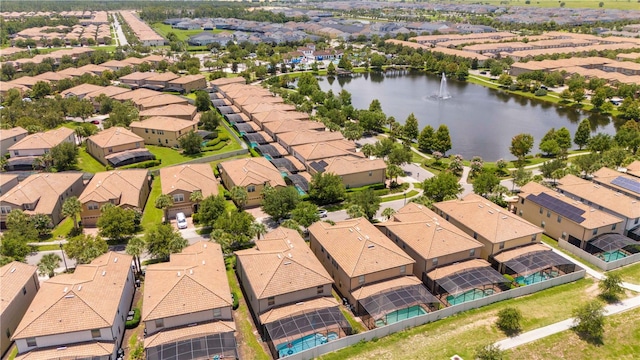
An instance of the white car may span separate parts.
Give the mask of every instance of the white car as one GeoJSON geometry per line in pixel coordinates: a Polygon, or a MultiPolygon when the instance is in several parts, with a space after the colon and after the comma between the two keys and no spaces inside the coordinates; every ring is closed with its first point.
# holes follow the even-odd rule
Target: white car
{"type": "Polygon", "coordinates": [[[186,217],[184,213],[181,212],[176,214],[177,225],[178,229],[186,229],[187,227],[187,221],[186,217]]]}
{"type": "Polygon", "coordinates": [[[318,209],[317,213],[320,218],[324,218],[327,217],[328,214],[327,210],[323,209],[318,209]]]}

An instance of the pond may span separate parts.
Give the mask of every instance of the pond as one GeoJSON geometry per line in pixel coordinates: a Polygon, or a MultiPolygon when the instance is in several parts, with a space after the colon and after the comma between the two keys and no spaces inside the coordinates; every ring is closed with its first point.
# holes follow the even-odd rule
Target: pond
{"type": "Polygon", "coordinates": [[[429,124],[437,129],[440,124],[446,124],[449,128],[453,147],[447,154],[460,154],[466,159],[479,155],[486,161],[514,158],[509,152],[511,138],[520,133],[528,133],[534,136],[536,142],[531,154],[539,153],[538,142],[550,128],[567,127],[573,136],[581,120],[586,118],[590,120],[592,131],[616,134],[613,122],[609,117],[560,106],[539,100],[527,98],[469,83],[448,79],[447,86],[450,98],[445,100],[436,98],[442,81],[439,76],[401,70],[382,73],[355,74],[351,77],[319,77],[319,85],[323,91],[332,90],[336,95],[342,88],[352,93],[352,105],[358,109],[367,108],[373,99],[379,100],[386,115],[395,117],[398,122],[403,123],[412,111],[418,119],[420,129],[429,124]]]}

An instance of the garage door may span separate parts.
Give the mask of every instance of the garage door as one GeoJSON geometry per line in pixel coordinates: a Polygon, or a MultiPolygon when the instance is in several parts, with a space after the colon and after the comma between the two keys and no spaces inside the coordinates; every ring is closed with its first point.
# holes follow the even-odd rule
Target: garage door
{"type": "Polygon", "coordinates": [[[192,209],[191,205],[185,205],[187,206],[175,207],[169,209],[168,213],[169,219],[175,219],[177,213],[182,212],[188,217],[192,215],[192,209]]]}

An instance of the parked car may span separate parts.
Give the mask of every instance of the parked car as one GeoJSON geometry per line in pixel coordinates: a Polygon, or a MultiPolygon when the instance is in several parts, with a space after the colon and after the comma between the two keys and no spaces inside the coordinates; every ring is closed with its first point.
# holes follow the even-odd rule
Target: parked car
{"type": "Polygon", "coordinates": [[[99,125],[100,123],[100,121],[98,120],[94,120],[90,122],[92,123],[91,124],[99,125]]]}
{"type": "Polygon", "coordinates": [[[181,212],[176,214],[177,225],[178,229],[186,229],[187,227],[187,222],[186,217],[184,213],[181,212]]]}
{"type": "Polygon", "coordinates": [[[318,212],[317,213],[320,218],[324,218],[327,217],[328,213],[327,210],[323,209],[318,209],[318,212]]]}

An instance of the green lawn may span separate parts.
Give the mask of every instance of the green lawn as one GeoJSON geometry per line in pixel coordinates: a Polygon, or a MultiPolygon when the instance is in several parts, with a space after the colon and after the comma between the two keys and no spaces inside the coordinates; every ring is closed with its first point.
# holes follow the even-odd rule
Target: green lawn
{"type": "Polygon", "coordinates": [[[271,358],[258,341],[247,304],[243,299],[243,295],[238,283],[233,266],[235,262],[235,257],[230,257],[225,260],[227,271],[227,278],[232,292],[238,297],[239,303],[238,309],[233,313],[238,330],[239,339],[238,340],[239,355],[243,358],[261,360],[261,359],[268,360],[271,358]]]}
{"type": "Polygon", "coordinates": [[[556,359],[561,360],[598,359],[640,359],[640,308],[635,309],[621,314],[614,315],[606,318],[603,345],[594,345],[582,340],[572,331],[565,331],[513,349],[507,352],[507,359],[556,359]]]}
{"type": "Polygon", "coordinates": [[[74,223],[71,217],[67,217],[54,228],[52,234],[51,241],[55,241],[59,238],[66,238],[69,233],[73,228],[74,223]]]}
{"type": "Polygon", "coordinates": [[[78,149],[78,161],[77,168],[81,171],[85,172],[94,173],[106,171],[106,167],[103,165],[86,151],[86,148],[83,146],[78,149]]]}
{"type": "Polygon", "coordinates": [[[174,29],[170,25],[159,23],[155,23],[150,26],[162,36],[166,38],[169,32],[173,32],[177,36],[180,41],[185,41],[191,36],[199,34],[203,32],[215,33],[219,33],[223,31],[218,29],[205,31],[201,29],[190,30],[186,30],[174,29]]]}
{"type": "Polygon", "coordinates": [[[50,242],[48,243],[43,243],[43,245],[40,245],[36,246],[37,251],[47,251],[60,250],[60,248],[59,244],[51,244],[50,242]]]}
{"type": "Polygon", "coordinates": [[[629,265],[622,268],[610,271],[609,273],[616,273],[622,276],[623,281],[636,284],[640,284],[640,263],[634,263],[636,264],[629,265]]]}
{"type": "Polygon", "coordinates": [[[602,272],[602,269],[599,268],[580,258],[568,252],[567,252],[560,248],[557,241],[544,234],[542,235],[542,239],[541,241],[550,246],[562,252],[568,256],[580,262],[590,268],[599,272],[602,272]]]}
{"type": "Polygon", "coordinates": [[[418,194],[420,192],[417,190],[410,190],[406,195],[405,197],[405,194],[400,194],[392,196],[386,197],[381,198],[381,202],[386,202],[404,199],[409,199],[414,196],[418,194]]]}
{"type": "MultiPolygon", "coordinates": [[[[561,2],[564,3],[566,8],[588,8],[597,9],[601,0],[563,0],[560,2],[556,0],[531,0],[529,4],[522,0],[513,1],[495,0],[486,0],[481,3],[489,5],[504,6],[507,4],[511,6],[534,7],[559,8],[561,2]]],[[[602,9],[637,10],[639,5],[636,0],[604,0],[602,9]]],[[[478,2],[474,0],[457,0],[454,2],[471,4],[472,3],[477,4],[478,2]]]]}
{"type": "Polygon", "coordinates": [[[153,182],[151,191],[145,206],[141,222],[142,227],[146,230],[153,227],[162,222],[163,214],[163,210],[155,208],[155,202],[157,197],[161,195],[161,181],[160,177],[155,177],[153,182]]]}
{"type": "Polygon", "coordinates": [[[548,325],[571,317],[572,310],[577,306],[597,296],[598,292],[597,285],[593,279],[582,279],[575,282],[558,286],[520,298],[508,300],[458,314],[441,320],[387,336],[371,342],[365,342],[325,355],[321,359],[368,359],[372,358],[389,359],[447,359],[457,354],[466,359],[473,359],[473,354],[476,347],[494,342],[506,337],[495,325],[497,312],[507,306],[513,306],[523,313],[522,328],[526,331],[548,325]]]}
{"type": "Polygon", "coordinates": [[[18,353],[18,349],[17,346],[14,345],[11,350],[8,356],[7,360],[14,360],[18,353]]]}

